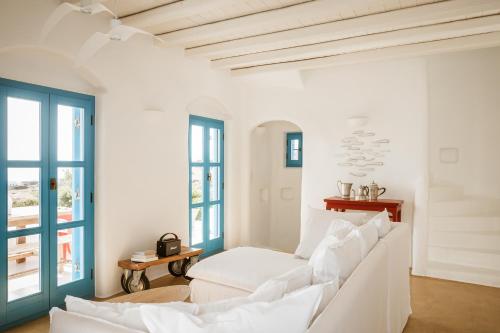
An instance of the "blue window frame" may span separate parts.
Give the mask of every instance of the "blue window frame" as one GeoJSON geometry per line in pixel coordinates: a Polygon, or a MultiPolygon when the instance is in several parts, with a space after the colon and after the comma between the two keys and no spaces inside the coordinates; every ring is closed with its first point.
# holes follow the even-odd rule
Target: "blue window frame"
{"type": "Polygon", "coordinates": [[[221,252],[224,247],[224,121],[191,115],[189,119],[189,218],[190,246],[205,249],[205,256],[221,252]]]}
{"type": "Polygon", "coordinates": [[[70,295],[89,298],[94,296],[93,198],[94,134],[94,97],[0,78],[0,331],[24,321],[46,314],[51,307],[63,305],[65,296],[70,295]],[[35,282],[27,287],[16,278],[26,277],[35,282]],[[25,195],[34,195],[29,201],[21,202],[25,195]],[[23,262],[31,265],[29,270],[21,267],[23,262]],[[27,146],[25,138],[31,138],[27,146]]]}
{"type": "Polygon", "coordinates": [[[290,132],[292,133],[287,133],[286,138],[286,150],[287,148],[286,157],[286,167],[302,167],[303,153],[303,137],[301,132],[290,132]]]}

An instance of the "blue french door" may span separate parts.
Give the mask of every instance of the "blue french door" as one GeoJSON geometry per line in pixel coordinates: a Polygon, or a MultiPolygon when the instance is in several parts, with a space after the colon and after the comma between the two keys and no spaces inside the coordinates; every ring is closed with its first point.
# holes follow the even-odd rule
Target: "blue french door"
{"type": "Polygon", "coordinates": [[[224,247],[224,125],[223,121],[191,115],[189,129],[189,216],[190,246],[205,249],[205,255],[210,255],[222,251],[224,247]]]}
{"type": "Polygon", "coordinates": [[[93,213],[94,97],[4,79],[0,80],[0,330],[45,313],[53,306],[61,306],[67,294],[91,298],[94,294],[93,271],[94,267],[93,248],[93,213]]]}

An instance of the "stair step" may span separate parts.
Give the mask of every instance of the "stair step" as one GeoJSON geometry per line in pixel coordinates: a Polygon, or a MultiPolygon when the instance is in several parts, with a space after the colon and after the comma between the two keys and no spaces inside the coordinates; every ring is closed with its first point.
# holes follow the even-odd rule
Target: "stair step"
{"type": "Polygon", "coordinates": [[[500,270],[495,270],[459,265],[432,261],[427,264],[427,275],[432,277],[457,281],[477,284],[495,287],[500,287],[500,270]]]}
{"type": "Polygon", "coordinates": [[[500,270],[500,251],[479,249],[454,248],[435,246],[429,246],[428,251],[428,260],[451,264],[495,270],[500,270]]]}
{"type": "Polygon", "coordinates": [[[429,189],[429,200],[432,202],[436,201],[449,200],[457,200],[462,198],[464,194],[463,187],[459,186],[451,186],[443,185],[441,186],[431,186],[429,189]]]}
{"type": "Polygon", "coordinates": [[[450,248],[459,248],[475,250],[477,249],[482,250],[487,250],[498,251],[500,254],[500,232],[482,231],[467,232],[455,231],[439,231],[431,230],[429,234],[429,245],[450,248]]]}
{"type": "Polygon", "coordinates": [[[460,200],[451,200],[431,202],[429,204],[429,214],[431,217],[450,216],[493,216],[497,215],[500,216],[500,204],[499,200],[493,199],[469,198],[465,198],[460,200]]]}
{"type": "Polygon", "coordinates": [[[500,217],[496,216],[468,216],[464,217],[429,217],[429,226],[431,231],[461,231],[465,232],[470,231],[476,232],[477,231],[496,232],[500,232],[500,217]]]}

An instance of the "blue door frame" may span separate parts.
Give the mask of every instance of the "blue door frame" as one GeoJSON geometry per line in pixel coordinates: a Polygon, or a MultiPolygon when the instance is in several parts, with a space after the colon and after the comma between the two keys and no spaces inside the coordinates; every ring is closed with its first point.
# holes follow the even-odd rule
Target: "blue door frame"
{"type": "Polygon", "coordinates": [[[208,256],[220,252],[224,249],[224,122],[219,120],[203,117],[190,115],[189,122],[189,138],[188,142],[189,148],[189,220],[190,246],[199,248],[203,248],[205,252],[203,256],[208,256]],[[192,155],[193,141],[192,143],[193,126],[198,126],[203,128],[202,143],[203,146],[202,161],[192,161],[192,155]],[[193,243],[193,210],[200,209],[202,213],[203,229],[203,238],[202,242],[193,243]],[[202,195],[203,201],[194,203],[193,200],[193,168],[202,168],[202,195]],[[211,155],[214,149],[210,150],[210,137],[211,133],[215,135],[212,138],[217,140],[216,150],[217,152],[211,155]],[[210,219],[210,214],[218,220],[217,230],[211,230],[210,219]],[[212,155],[218,155],[215,160],[212,155]],[[215,192],[210,192],[212,188],[215,192]]]}
{"type": "MultiPolygon", "coordinates": [[[[93,277],[94,266],[93,225],[93,203],[94,181],[93,169],[94,161],[94,127],[93,123],[95,99],[91,96],[15,81],[0,78],[0,331],[47,313],[51,306],[62,306],[67,294],[83,297],[93,297],[95,293],[93,277]],[[40,102],[40,161],[16,161],[8,160],[7,153],[7,97],[16,97],[40,102]],[[38,227],[7,231],[8,202],[7,197],[8,183],[7,168],[40,168],[40,214],[38,227]],[[8,302],[8,238],[40,234],[40,292],[8,302]],[[82,167],[85,173],[82,197],[84,210],[84,219],[77,221],[57,224],[57,191],[49,188],[50,178],[57,178],[58,167],[82,167]],[[57,111],[58,105],[84,109],[84,159],[79,162],[61,162],[57,160],[57,111]],[[83,244],[77,243],[73,237],[72,263],[79,252],[76,245],[84,245],[82,279],[59,286],[57,284],[57,272],[58,230],[84,226],[83,244]]],[[[79,153],[77,148],[74,152],[79,153]]]]}

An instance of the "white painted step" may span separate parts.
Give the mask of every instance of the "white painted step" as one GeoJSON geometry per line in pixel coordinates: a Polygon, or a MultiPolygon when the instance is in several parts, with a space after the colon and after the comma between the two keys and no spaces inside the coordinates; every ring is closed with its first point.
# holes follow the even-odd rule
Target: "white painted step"
{"type": "Polygon", "coordinates": [[[429,246],[428,251],[428,261],[433,261],[451,264],[480,268],[495,270],[500,270],[500,251],[472,249],[456,248],[448,248],[437,246],[429,246]]]}
{"type": "Polygon", "coordinates": [[[495,199],[471,198],[466,198],[459,200],[451,200],[431,202],[429,204],[430,217],[439,216],[493,216],[497,215],[500,216],[500,201],[495,199]]]}
{"type": "Polygon", "coordinates": [[[471,232],[443,231],[437,231],[431,230],[429,234],[429,246],[436,246],[448,248],[460,248],[474,250],[483,250],[498,251],[500,254],[500,232],[480,231],[471,232]]]}
{"type": "Polygon", "coordinates": [[[429,200],[432,202],[436,201],[451,200],[457,200],[461,199],[464,195],[463,187],[457,186],[451,186],[443,185],[441,186],[431,186],[429,189],[429,200]]]}
{"type": "Polygon", "coordinates": [[[429,217],[429,227],[431,231],[456,231],[469,232],[467,231],[476,232],[500,232],[500,216],[467,216],[463,217],[429,217]]]}
{"type": "Polygon", "coordinates": [[[495,287],[500,287],[500,271],[496,270],[477,268],[459,265],[450,264],[438,262],[429,262],[427,268],[427,275],[432,277],[457,281],[471,283],[495,287]]]}

